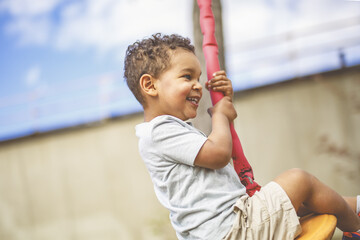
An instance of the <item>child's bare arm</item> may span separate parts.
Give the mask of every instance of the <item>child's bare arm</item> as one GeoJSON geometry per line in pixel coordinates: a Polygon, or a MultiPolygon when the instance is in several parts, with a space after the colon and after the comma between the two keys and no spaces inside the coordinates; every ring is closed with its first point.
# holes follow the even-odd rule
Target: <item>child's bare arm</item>
{"type": "Polygon", "coordinates": [[[220,71],[215,74],[213,79],[207,84],[206,88],[211,88],[215,91],[220,91],[224,93],[224,97],[212,108],[210,110],[212,117],[212,131],[208,137],[208,139],[200,150],[195,160],[195,165],[212,169],[218,169],[226,166],[231,158],[232,148],[232,140],[230,130],[230,123],[236,118],[237,114],[232,102],[233,91],[231,81],[226,76],[225,71],[220,71]]]}

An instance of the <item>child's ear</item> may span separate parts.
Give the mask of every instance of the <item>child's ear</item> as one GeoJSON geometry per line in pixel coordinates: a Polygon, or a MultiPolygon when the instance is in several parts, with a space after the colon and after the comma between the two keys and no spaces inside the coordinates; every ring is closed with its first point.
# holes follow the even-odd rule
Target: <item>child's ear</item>
{"type": "Polygon", "coordinates": [[[155,83],[156,79],[150,75],[148,74],[143,74],[140,79],[140,86],[142,90],[143,90],[145,94],[147,94],[151,96],[155,96],[157,95],[157,91],[155,85],[155,83]]]}

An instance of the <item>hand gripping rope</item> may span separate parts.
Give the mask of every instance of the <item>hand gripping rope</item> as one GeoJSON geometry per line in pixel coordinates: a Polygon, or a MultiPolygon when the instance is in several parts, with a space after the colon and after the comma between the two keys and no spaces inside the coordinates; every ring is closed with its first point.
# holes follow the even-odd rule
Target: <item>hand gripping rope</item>
{"type": "MultiPolygon", "coordinates": [[[[213,73],[220,70],[220,67],[218,57],[218,47],[215,36],[215,22],[211,7],[211,0],[197,0],[199,6],[200,12],[200,23],[201,29],[203,36],[203,50],[206,62],[207,76],[209,81],[212,78],[213,73]]],[[[233,144],[232,153],[232,157],[235,170],[239,177],[242,183],[246,187],[248,195],[251,196],[257,191],[261,188],[254,180],[253,171],[245,156],[238,136],[234,128],[233,123],[230,126],[233,144]]],[[[211,100],[214,106],[223,96],[223,94],[219,92],[210,91],[211,100]]]]}

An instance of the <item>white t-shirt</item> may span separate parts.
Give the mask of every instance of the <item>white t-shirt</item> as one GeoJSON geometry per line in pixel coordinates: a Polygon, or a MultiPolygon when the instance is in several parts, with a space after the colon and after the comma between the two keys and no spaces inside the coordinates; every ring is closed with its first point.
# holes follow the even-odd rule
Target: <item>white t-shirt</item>
{"type": "Polygon", "coordinates": [[[170,212],[170,219],[179,239],[222,239],[230,229],[234,220],[234,216],[233,207],[238,198],[246,193],[246,189],[241,183],[231,163],[221,169],[215,170],[194,166],[194,161],[200,149],[208,138],[201,132],[187,123],[175,117],[167,115],[155,117],[152,121],[142,123],[136,126],[136,134],[139,139],[139,150],[149,172],[154,185],[154,189],[157,197],[162,205],[166,207],[170,212]]]}

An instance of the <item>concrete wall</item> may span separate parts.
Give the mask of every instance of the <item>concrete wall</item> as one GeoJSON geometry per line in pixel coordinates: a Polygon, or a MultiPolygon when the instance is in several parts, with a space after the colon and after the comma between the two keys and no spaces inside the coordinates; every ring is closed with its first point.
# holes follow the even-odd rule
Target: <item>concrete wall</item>
{"type": "Polygon", "coordinates": [[[134,134],[134,125],[142,121],[142,117],[136,117],[83,129],[72,130],[25,139],[1,145],[0,150],[0,239],[9,240],[22,239],[26,240],[59,239],[87,239],[166,239],[169,230],[167,219],[167,213],[158,203],[154,195],[151,180],[137,152],[137,140],[134,134]]]}
{"type": "MultiPolygon", "coordinates": [[[[154,239],[175,239],[174,233],[168,222],[167,211],[160,206],[153,192],[152,183],[137,151],[137,140],[134,134],[134,126],[142,121],[142,116],[138,115],[89,127],[46,134],[0,144],[0,239],[13,240],[72,239],[76,240],[109,239],[149,240],[154,239]]],[[[295,167],[300,167],[314,174],[343,195],[354,195],[360,193],[360,69],[353,69],[336,73],[316,76],[245,92],[237,95],[234,102],[238,113],[235,125],[247,157],[253,167],[257,182],[263,185],[284,170],[295,167]]]]}
{"type": "Polygon", "coordinates": [[[299,167],[310,172],[344,195],[353,195],[360,192],[360,128],[360,71],[355,69],[350,72],[340,72],[333,74],[315,76],[279,85],[252,91],[239,97],[235,103],[239,116],[236,120],[235,126],[242,140],[246,155],[254,168],[256,178],[260,183],[264,184],[286,169],[294,167],[299,167]]]}

